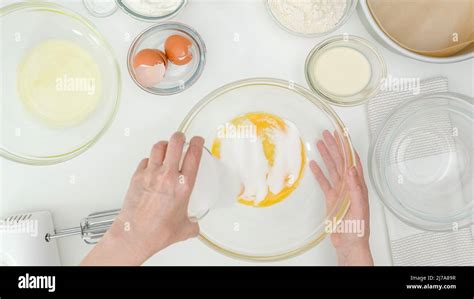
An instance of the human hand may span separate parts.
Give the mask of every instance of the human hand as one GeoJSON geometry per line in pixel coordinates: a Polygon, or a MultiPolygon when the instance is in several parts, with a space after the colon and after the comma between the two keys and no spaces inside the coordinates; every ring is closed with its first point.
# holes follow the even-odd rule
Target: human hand
{"type": "Polygon", "coordinates": [[[125,264],[138,265],[142,263],[156,252],[176,242],[184,240],[197,235],[199,231],[199,225],[189,220],[187,211],[190,197],[196,178],[202,153],[204,141],[202,137],[192,137],[180,171],[179,166],[186,137],[181,133],[174,133],[169,142],[161,141],[155,144],[148,159],[143,159],[139,164],[133,176],[121,211],[112,226],[82,264],[125,264]]]}
{"type": "Polygon", "coordinates": [[[326,177],[319,166],[314,160],[310,162],[310,168],[325,195],[328,211],[335,205],[338,198],[340,188],[344,180],[347,182],[345,188],[349,195],[351,200],[349,209],[344,217],[344,221],[360,221],[362,232],[349,231],[335,232],[331,233],[331,241],[336,250],[338,257],[339,265],[374,265],[370,251],[369,242],[370,227],[369,221],[368,190],[364,178],[360,158],[356,152],[356,166],[350,168],[344,178],[344,159],[341,152],[342,148],[339,142],[340,139],[336,131],[333,135],[327,130],[323,132],[323,140],[317,141],[317,148],[328,171],[329,178],[326,177]]]}

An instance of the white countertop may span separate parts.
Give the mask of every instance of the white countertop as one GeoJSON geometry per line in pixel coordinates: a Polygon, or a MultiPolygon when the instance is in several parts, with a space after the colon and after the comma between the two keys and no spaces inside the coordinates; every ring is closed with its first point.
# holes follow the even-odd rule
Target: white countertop
{"type": "MultiPolygon", "coordinates": [[[[304,62],[308,53],[322,38],[301,38],[288,34],[274,23],[260,0],[246,1],[190,0],[188,6],[174,20],[184,22],[198,31],[206,43],[208,61],[202,76],[196,84],[181,94],[167,97],[160,97],[146,93],[136,86],[128,75],[126,64],[127,51],[133,38],[152,24],[134,20],[119,10],[109,18],[97,18],[90,15],[82,5],[82,0],[70,1],[57,1],[91,20],[108,40],[114,49],[121,68],[123,85],[121,106],[118,114],[111,127],[97,144],[76,158],[61,164],[43,167],[23,165],[1,159],[1,187],[0,216],[30,211],[47,210],[52,212],[56,228],[65,228],[78,225],[81,218],[93,212],[120,207],[131,176],[139,160],[147,155],[153,143],[161,139],[166,139],[176,130],[186,114],[205,95],[221,85],[244,78],[264,76],[290,80],[307,87],[304,74],[304,62]]],[[[473,96],[474,60],[449,65],[431,64],[416,61],[394,53],[378,45],[386,61],[389,75],[426,78],[436,76],[446,76],[449,80],[450,90],[473,96]]],[[[148,261],[147,265],[240,265],[263,264],[232,259],[212,250],[198,240],[194,239],[174,245],[157,254],[148,261]]],[[[371,220],[371,247],[376,265],[392,265],[382,206],[365,174],[369,189],[371,220]]],[[[366,107],[362,105],[354,108],[334,108],[349,129],[355,147],[358,151],[366,168],[369,140],[366,107]]],[[[269,263],[277,265],[336,265],[336,255],[327,238],[322,243],[302,255],[282,261],[269,263]]],[[[59,239],[60,254],[63,265],[77,265],[91,248],[78,237],[59,239]]],[[[354,13],[348,22],[334,34],[350,33],[374,41],[360,22],[358,14],[354,13]]],[[[2,6],[16,1],[1,0],[2,6]]]]}

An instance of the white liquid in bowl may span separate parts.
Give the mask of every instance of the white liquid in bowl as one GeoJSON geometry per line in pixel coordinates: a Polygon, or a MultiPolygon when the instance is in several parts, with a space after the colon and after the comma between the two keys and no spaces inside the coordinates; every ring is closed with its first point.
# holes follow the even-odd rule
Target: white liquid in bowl
{"type": "Polygon", "coordinates": [[[371,78],[371,67],[367,58],[360,52],[353,48],[340,46],[329,49],[320,54],[314,61],[311,67],[312,77],[316,81],[316,85],[330,94],[338,96],[347,96],[354,95],[362,91],[368,84],[371,78]]]}

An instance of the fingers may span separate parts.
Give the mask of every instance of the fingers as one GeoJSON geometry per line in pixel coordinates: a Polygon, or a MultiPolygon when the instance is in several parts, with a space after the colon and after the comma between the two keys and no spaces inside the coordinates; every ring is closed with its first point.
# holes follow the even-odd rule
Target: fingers
{"type": "Polygon", "coordinates": [[[163,163],[163,162],[167,148],[168,142],[166,141],[160,141],[153,146],[150,156],[149,161],[149,166],[153,168],[154,167],[160,167],[163,163]]]}
{"type": "Polygon", "coordinates": [[[363,190],[367,193],[368,192],[367,188],[367,184],[365,183],[364,172],[362,168],[362,162],[360,161],[360,157],[358,153],[356,151],[356,164],[357,174],[362,185],[363,190]]]}
{"type": "Polygon", "coordinates": [[[309,162],[309,166],[313,174],[320,186],[322,190],[326,197],[327,199],[328,195],[329,191],[331,190],[331,185],[330,183],[325,176],[318,164],[313,160],[309,162]]]}
{"type": "Polygon", "coordinates": [[[338,143],[335,139],[336,136],[336,139],[338,135],[334,136],[327,130],[326,129],[323,133],[323,138],[327,147],[336,166],[339,175],[342,175],[344,167],[344,160],[341,154],[341,149],[338,143]]]}
{"type": "Polygon", "coordinates": [[[185,135],[181,132],[176,132],[171,137],[166,150],[165,157],[162,165],[174,170],[178,171],[179,165],[183,151],[185,140],[185,135]]]}
{"type": "Polygon", "coordinates": [[[181,172],[184,176],[191,189],[193,188],[197,175],[202,154],[203,150],[204,140],[202,137],[193,137],[190,142],[189,146],[184,158],[182,167],[181,172]]]}
{"type": "Polygon", "coordinates": [[[356,167],[358,174],[359,177],[364,186],[366,186],[366,185],[363,173],[362,165],[359,154],[356,152],[355,151],[356,161],[356,167]]]}
{"type": "Polygon", "coordinates": [[[351,204],[357,204],[365,202],[366,197],[364,193],[364,188],[362,184],[362,182],[358,174],[356,167],[352,167],[349,169],[348,178],[348,189],[351,200],[351,204]]]}
{"type": "Polygon", "coordinates": [[[320,154],[327,169],[328,169],[329,175],[333,184],[334,185],[335,185],[339,182],[340,178],[339,174],[338,173],[337,168],[329,151],[324,142],[320,140],[320,141],[317,142],[317,147],[320,154]]]}
{"type": "Polygon", "coordinates": [[[135,172],[136,173],[142,170],[146,169],[147,165],[148,165],[149,159],[147,158],[143,159],[142,159],[138,165],[135,172]]]}

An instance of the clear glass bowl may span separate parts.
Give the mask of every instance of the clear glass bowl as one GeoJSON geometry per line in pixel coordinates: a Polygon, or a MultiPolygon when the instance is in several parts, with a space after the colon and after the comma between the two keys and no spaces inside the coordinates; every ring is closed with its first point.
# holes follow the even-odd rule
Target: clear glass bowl
{"type": "Polygon", "coordinates": [[[314,47],[310,52],[307,57],[305,65],[305,72],[306,80],[311,89],[323,98],[332,104],[340,106],[355,106],[363,103],[374,97],[380,90],[382,84],[387,75],[386,65],[383,58],[373,46],[366,40],[362,38],[350,35],[341,35],[330,37],[314,47]],[[334,94],[318,85],[317,80],[313,76],[311,69],[317,61],[318,57],[326,51],[337,47],[348,47],[356,50],[365,56],[369,63],[371,68],[371,76],[367,85],[358,93],[346,96],[342,96],[334,94]]]}
{"type": "Polygon", "coordinates": [[[473,133],[474,121],[473,99],[463,95],[454,93],[433,93],[399,105],[383,124],[372,144],[369,153],[370,178],[379,196],[387,207],[402,220],[417,228],[435,231],[448,231],[469,225],[473,221],[474,202],[473,189],[474,137],[473,133]]]}
{"type": "Polygon", "coordinates": [[[199,78],[203,72],[206,61],[206,47],[204,42],[200,36],[195,30],[184,24],[175,22],[165,22],[150,27],[137,36],[130,47],[128,54],[128,70],[131,77],[138,86],[147,92],[158,95],[170,95],[179,93],[185,90],[194,84],[199,78]],[[164,79],[157,85],[153,87],[148,87],[142,86],[136,78],[133,66],[133,59],[138,52],[147,48],[164,50],[164,44],[167,38],[171,35],[177,35],[186,36],[192,43],[190,50],[193,56],[192,60],[185,65],[175,65],[169,61],[164,79]]]}
{"type": "MultiPolygon", "coordinates": [[[[101,6],[100,7],[101,2],[96,0],[82,0],[84,6],[88,11],[91,14],[96,17],[98,17],[102,18],[110,16],[116,12],[118,8],[117,3],[115,0],[107,0],[109,1],[113,4],[110,8],[109,10],[100,10],[101,6]],[[98,6],[99,10],[97,8],[98,6]]],[[[107,1],[102,1],[103,3],[107,1]]]]}
{"type": "Polygon", "coordinates": [[[250,112],[264,112],[273,114],[291,122],[298,128],[304,147],[306,156],[302,178],[297,188],[283,201],[265,208],[258,208],[241,204],[236,201],[233,206],[211,210],[200,222],[200,237],[207,244],[219,251],[234,257],[255,260],[274,260],[286,258],[300,253],[320,242],[329,233],[325,229],[326,221],[341,220],[349,206],[349,199],[344,189],[344,181],[336,191],[337,197],[333,208],[327,208],[323,192],[308,167],[309,161],[315,160],[326,174],[327,170],[316,148],[315,140],[321,140],[323,130],[336,131],[341,137],[339,141],[341,154],[344,160],[343,173],[354,164],[354,154],[349,137],[345,134],[344,125],[332,109],[323,101],[308,90],[289,81],[267,78],[253,78],[230,83],[212,92],[199,102],[186,117],[179,128],[188,137],[199,135],[205,138],[207,148],[211,148],[218,128],[237,116],[250,112]]]}
{"type": "Polygon", "coordinates": [[[278,19],[274,14],[271,9],[269,4],[269,0],[264,0],[264,4],[269,14],[272,18],[276,24],[277,24],[284,30],[294,35],[302,37],[312,38],[317,37],[321,37],[329,34],[335,31],[345,24],[352,14],[357,6],[358,0],[347,0],[347,4],[345,8],[344,12],[341,18],[335,25],[333,28],[327,31],[318,33],[303,33],[294,31],[289,28],[283,24],[278,19]]]}
{"type": "Polygon", "coordinates": [[[127,14],[134,18],[142,21],[153,22],[159,22],[167,20],[172,18],[181,12],[187,4],[189,0],[182,0],[182,3],[173,11],[165,15],[161,16],[157,16],[145,15],[135,11],[124,3],[123,0],[117,0],[117,3],[120,8],[127,14]]]}
{"type": "Polygon", "coordinates": [[[83,152],[98,140],[110,125],[118,109],[121,86],[120,71],[112,49],[103,37],[92,24],[82,17],[59,5],[47,2],[33,2],[29,1],[6,6],[0,9],[1,41],[0,46],[1,68],[1,136],[0,155],[7,158],[18,162],[39,165],[58,163],[72,158],[83,152]],[[89,53],[98,65],[101,74],[102,88],[102,95],[96,108],[84,121],[76,125],[64,127],[54,127],[44,124],[33,117],[25,107],[19,96],[17,88],[17,74],[18,66],[27,51],[38,44],[48,39],[59,39],[73,42],[89,53]]]}

